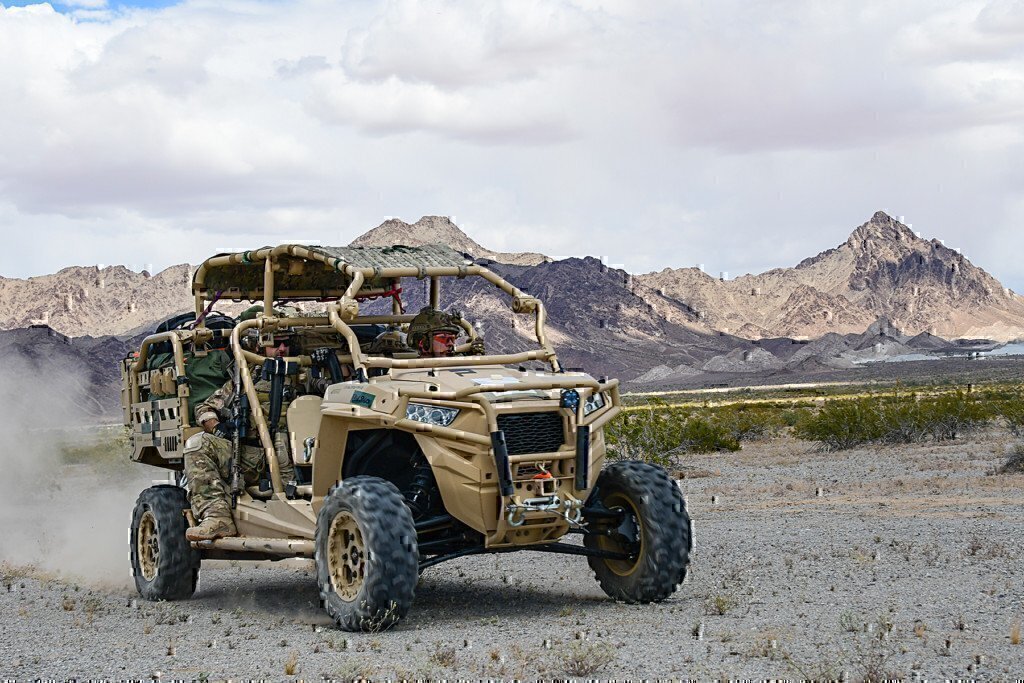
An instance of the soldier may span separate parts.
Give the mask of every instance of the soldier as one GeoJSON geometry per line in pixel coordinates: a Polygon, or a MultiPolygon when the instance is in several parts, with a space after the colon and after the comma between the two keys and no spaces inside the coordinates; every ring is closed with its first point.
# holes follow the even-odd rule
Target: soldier
{"type": "MultiPolygon", "coordinates": [[[[456,312],[448,313],[428,307],[422,308],[409,324],[407,335],[408,344],[424,357],[443,357],[453,355],[457,339],[464,330],[460,323],[461,315],[456,312]]],[[[476,337],[466,355],[482,355],[484,351],[483,340],[476,337]]]]}
{"type": "MultiPolygon", "coordinates": [[[[229,432],[220,418],[229,415],[235,392],[234,381],[230,380],[205,401],[195,407],[196,423],[203,427],[204,432],[193,436],[186,441],[184,449],[185,471],[191,506],[197,525],[186,530],[186,538],[191,541],[210,540],[238,535],[231,512],[230,493],[232,445],[229,432]]],[[[247,489],[254,497],[261,495],[257,486],[265,466],[264,452],[257,437],[243,444],[238,464],[247,489]]],[[[290,458],[283,448],[276,448],[282,481],[294,480],[294,469],[290,458]]],[[[276,346],[264,348],[267,358],[288,356],[289,335],[275,336],[276,346]]],[[[265,418],[269,415],[270,381],[257,379],[255,386],[265,418]]],[[[258,433],[252,423],[249,432],[254,435],[258,433]]],[[[258,376],[259,366],[255,366],[254,379],[258,376]]],[[[251,310],[243,313],[243,320],[251,310]]]]}

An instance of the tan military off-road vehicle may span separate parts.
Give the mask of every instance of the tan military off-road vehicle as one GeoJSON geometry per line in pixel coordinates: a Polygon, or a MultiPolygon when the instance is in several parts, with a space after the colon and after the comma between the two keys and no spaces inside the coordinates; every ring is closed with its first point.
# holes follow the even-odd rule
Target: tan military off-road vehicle
{"type": "Polygon", "coordinates": [[[482,552],[536,551],[586,556],[603,590],[614,599],[643,603],[666,599],[684,579],[691,550],[691,527],[682,493],[662,468],[638,462],[607,462],[603,427],[621,411],[618,382],[563,369],[545,334],[545,309],[540,301],[445,246],[363,248],[286,245],[211,257],[194,275],[195,314],[163,326],[122,363],[124,418],[133,438],[133,460],[176,471],[175,484],[150,487],[139,496],[131,528],[131,559],[137,589],[147,599],[184,599],[194,594],[202,559],[276,560],[314,558],[320,595],[325,608],[344,630],[380,630],[404,618],[412,603],[420,571],[448,560],[482,552]],[[262,493],[233,483],[233,512],[239,536],[189,543],[184,533],[192,523],[184,471],[184,442],[203,430],[194,424],[194,405],[228,377],[237,383],[233,448],[256,444],[264,451],[268,475],[262,493]],[[463,320],[461,341],[447,357],[427,357],[403,344],[403,332],[414,316],[403,311],[402,292],[419,291],[432,309],[442,309],[442,281],[480,277],[509,297],[511,313],[534,316],[537,349],[502,355],[481,354],[477,327],[463,320]],[[218,301],[262,301],[262,313],[244,322],[210,313],[218,301]],[[292,341],[290,356],[267,366],[258,346],[271,346],[285,330],[292,341]],[[391,306],[371,315],[360,311],[370,299],[391,299],[391,306]],[[268,377],[284,378],[271,384],[270,410],[256,386],[268,377]],[[295,479],[283,480],[281,463],[291,460],[295,479]],[[581,536],[582,543],[562,542],[569,535],[581,536]],[[293,305],[308,312],[280,313],[293,305]]]}

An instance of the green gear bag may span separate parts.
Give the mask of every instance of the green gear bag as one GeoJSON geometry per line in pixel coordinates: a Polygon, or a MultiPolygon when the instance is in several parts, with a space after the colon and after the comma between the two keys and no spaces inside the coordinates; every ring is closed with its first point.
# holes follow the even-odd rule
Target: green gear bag
{"type": "MultiPolygon", "coordinates": [[[[190,350],[184,353],[186,375],[189,381],[190,393],[188,400],[189,417],[194,415],[195,406],[209,398],[214,392],[222,387],[226,381],[232,378],[232,358],[224,350],[212,350],[202,355],[196,355],[194,351],[190,350]]],[[[146,365],[150,370],[173,366],[173,353],[157,354],[149,358],[146,365]]],[[[151,398],[168,398],[170,394],[164,395],[152,395],[151,398]]]]}

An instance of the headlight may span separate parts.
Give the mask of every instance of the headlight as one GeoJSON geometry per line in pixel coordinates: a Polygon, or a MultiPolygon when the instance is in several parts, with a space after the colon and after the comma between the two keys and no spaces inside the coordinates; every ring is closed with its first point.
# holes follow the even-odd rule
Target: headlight
{"type": "Polygon", "coordinates": [[[578,408],[580,397],[578,391],[574,389],[562,389],[560,396],[560,403],[561,407],[574,411],[578,408]]]}
{"type": "Polygon", "coordinates": [[[446,427],[450,425],[459,413],[459,409],[414,403],[410,402],[407,407],[406,418],[412,420],[427,424],[446,427]]]}
{"type": "Polygon", "coordinates": [[[605,406],[605,399],[603,393],[594,393],[585,401],[583,411],[584,417],[595,411],[605,406]]]}

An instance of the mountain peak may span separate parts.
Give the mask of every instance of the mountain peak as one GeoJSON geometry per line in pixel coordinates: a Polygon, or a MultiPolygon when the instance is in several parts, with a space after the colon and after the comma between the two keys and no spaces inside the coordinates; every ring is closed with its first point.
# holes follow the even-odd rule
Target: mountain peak
{"type": "Polygon", "coordinates": [[[846,242],[854,248],[867,250],[872,244],[877,242],[911,244],[919,239],[909,227],[882,211],[876,211],[871,219],[854,230],[846,242]]]}
{"type": "Polygon", "coordinates": [[[476,258],[483,258],[504,263],[520,265],[535,265],[552,260],[546,256],[536,253],[504,253],[492,251],[482,246],[470,237],[447,216],[430,215],[422,217],[412,225],[397,218],[391,218],[351,242],[350,246],[388,246],[398,244],[413,246],[436,243],[445,244],[459,252],[469,254],[476,258]]]}
{"type": "Polygon", "coordinates": [[[390,218],[354,240],[350,246],[387,246],[397,244],[403,244],[409,246],[418,246],[431,243],[440,243],[449,245],[455,250],[474,254],[484,249],[473,240],[446,216],[423,216],[412,225],[397,218],[390,218]]]}

